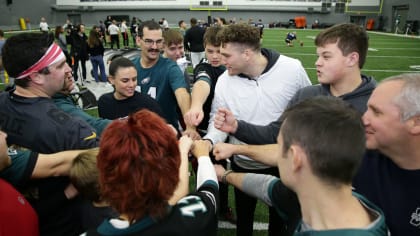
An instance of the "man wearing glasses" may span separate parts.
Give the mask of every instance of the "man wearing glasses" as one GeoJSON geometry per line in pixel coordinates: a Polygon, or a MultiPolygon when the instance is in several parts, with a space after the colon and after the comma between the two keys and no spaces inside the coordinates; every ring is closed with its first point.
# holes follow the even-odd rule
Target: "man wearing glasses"
{"type": "MultiPolygon", "coordinates": [[[[137,78],[139,88],[141,93],[145,93],[157,100],[163,111],[166,121],[180,131],[177,109],[178,105],[183,115],[190,109],[190,95],[186,88],[187,86],[182,72],[176,63],[169,59],[162,57],[161,53],[164,41],[162,30],[159,24],[153,21],[145,21],[139,26],[136,42],[141,49],[140,57],[135,58],[133,61],[136,67],[138,73],[137,78]]],[[[186,132],[191,135],[199,135],[195,132],[195,128],[186,126],[186,132]]]]}

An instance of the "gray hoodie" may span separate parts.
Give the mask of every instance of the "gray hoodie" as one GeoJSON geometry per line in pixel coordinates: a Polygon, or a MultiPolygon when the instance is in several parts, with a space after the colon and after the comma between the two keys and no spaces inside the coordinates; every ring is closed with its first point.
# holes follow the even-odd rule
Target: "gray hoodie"
{"type": "MultiPolygon", "coordinates": [[[[231,135],[242,141],[249,144],[270,144],[275,143],[282,123],[282,117],[265,126],[255,125],[239,120],[238,124],[237,132],[231,135]]],[[[374,78],[362,75],[362,84],[352,92],[339,96],[340,98],[349,103],[357,110],[363,113],[367,110],[367,102],[372,92],[376,86],[376,82],[374,78]]],[[[311,86],[305,87],[297,92],[289,102],[288,107],[290,107],[306,99],[317,96],[333,96],[330,91],[330,85],[326,84],[319,84],[311,86]]]]}

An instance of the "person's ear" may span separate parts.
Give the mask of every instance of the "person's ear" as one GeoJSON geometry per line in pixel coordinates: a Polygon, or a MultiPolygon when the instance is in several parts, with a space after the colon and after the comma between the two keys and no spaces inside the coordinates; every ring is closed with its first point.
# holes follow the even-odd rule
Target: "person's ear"
{"type": "Polygon", "coordinates": [[[289,151],[291,155],[290,156],[292,159],[292,171],[295,172],[299,171],[302,168],[303,164],[304,153],[301,147],[297,145],[293,144],[290,148],[289,151]]]}
{"type": "Polygon", "coordinates": [[[38,84],[43,84],[45,79],[45,76],[42,76],[40,73],[36,72],[35,73],[31,73],[29,76],[30,79],[33,83],[38,84]]]}
{"type": "Polygon", "coordinates": [[[108,80],[110,83],[114,85],[114,81],[115,81],[113,76],[108,76],[108,80]]]}
{"type": "Polygon", "coordinates": [[[359,60],[359,54],[356,52],[352,52],[348,55],[347,56],[347,62],[348,66],[352,66],[351,67],[356,65],[357,66],[358,66],[359,60]]]}
{"type": "Polygon", "coordinates": [[[414,135],[420,135],[420,115],[418,115],[413,117],[412,117],[407,121],[409,132],[414,135]]]}

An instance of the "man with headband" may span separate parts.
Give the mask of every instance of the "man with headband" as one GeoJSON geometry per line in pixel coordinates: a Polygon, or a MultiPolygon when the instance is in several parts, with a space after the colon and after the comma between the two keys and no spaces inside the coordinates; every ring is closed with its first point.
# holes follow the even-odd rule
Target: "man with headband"
{"type": "MultiPolygon", "coordinates": [[[[52,34],[22,33],[9,38],[3,48],[2,53],[5,69],[10,76],[15,78],[15,88],[5,93],[0,94],[0,128],[8,134],[7,141],[8,145],[14,145],[30,149],[36,152],[49,154],[65,150],[90,148],[98,146],[98,138],[94,129],[82,120],[71,116],[56,107],[52,100],[51,96],[63,89],[64,81],[71,73],[71,67],[66,63],[66,59],[59,46],[54,43],[54,38],[52,34]]],[[[39,218],[41,235],[77,235],[81,230],[78,225],[77,218],[74,211],[77,201],[69,199],[75,196],[69,196],[69,181],[67,177],[54,177],[28,183],[28,192],[24,192],[38,214],[39,218]]]]}

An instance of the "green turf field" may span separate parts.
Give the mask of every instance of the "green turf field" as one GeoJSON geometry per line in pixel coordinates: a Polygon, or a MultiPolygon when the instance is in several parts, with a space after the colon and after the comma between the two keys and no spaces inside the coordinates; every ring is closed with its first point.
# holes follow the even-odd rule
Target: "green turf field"
{"type": "MultiPolygon", "coordinates": [[[[392,75],[411,72],[420,72],[420,38],[406,37],[398,37],[390,34],[386,35],[378,34],[374,32],[369,32],[369,49],[365,65],[362,71],[364,74],[373,76],[379,81],[392,75]],[[418,69],[410,69],[410,66],[418,65],[418,69]]],[[[313,42],[319,30],[297,30],[298,39],[304,41],[304,46],[300,47],[296,42],[294,47],[287,47],[284,41],[285,36],[288,31],[287,29],[268,29],[264,31],[263,47],[272,48],[285,55],[299,59],[302,63],[313,83],[317,83],[315,64],[317,57],[316,52],[316,48],[313,42]]]]}
{"type": "MultiPolygon", "coordinates": [[[[364,74],[373,76],[379,81],[387,77],[398,74],[412,72],[420,72],[420,38],[406,37],[398,37],[390,34],[386,35],[369,32],[369,50],[365,66],[362,71],[364,74]]],[[[263,47],[275,49],[282,54],[299,59],[302,63],[313,84],[317,83],[316,72],[314,64],[316,60],[316,49],[313,42],[319,30],[296,30],[299,39],[304,42],[303,48],[296,43],[294,47],[287,47],[284,41],[285,36],[288,31],[287,29],[264,29],[263,47]]],[[[263,205],[258,203],[255,218],[255,222],[267,222],[267,208],[263,205]]],[[[235,235],[235,229],[220,229],[218,235],[235,235]]],[[[255,230],[254,235],[267,235],[266,230],[255,230]]],[[[230,206],[233,206],[233,190],[230,186],[230,206]]],[[[87,111],[90,113],[97,116],[96,109],[87,111]]],[[[4,85],[0,83],[0,89],[3,89],[4,85]]],[[[191,183],[195,181],[194,177],[191,177],[191,183]]],[[[132,42],[130,37],[130,44],[132,42]]]]}

